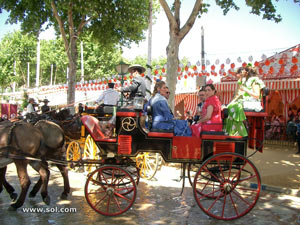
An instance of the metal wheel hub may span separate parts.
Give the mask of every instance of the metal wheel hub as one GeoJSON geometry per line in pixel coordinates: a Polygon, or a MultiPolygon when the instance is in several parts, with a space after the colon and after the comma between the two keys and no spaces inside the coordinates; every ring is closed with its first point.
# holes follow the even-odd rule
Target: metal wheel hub
{"type": "Polygon", "coordinates": [[[110,196],[112,196],[114,193],[114,189],[111,187],[110,187],[106,189],[106,193],[110,196]]]}
{"type": "Polygon", "coordinates": [[[232,184],[228,182],[224,182],[221,186],[222,191],[224,194],[228,194],[233,191],[233,185],[232,184]]]}

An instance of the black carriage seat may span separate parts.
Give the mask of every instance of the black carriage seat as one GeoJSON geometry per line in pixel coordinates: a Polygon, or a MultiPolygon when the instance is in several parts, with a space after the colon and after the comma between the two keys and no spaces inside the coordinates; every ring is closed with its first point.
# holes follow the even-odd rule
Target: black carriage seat
{"type": "Polygon", "coordinates": [[[112,115],[114,111],[114,107],[117,107],[115,106],[103,106],[103,110],[104,114],[107,114],[112,115]]]}

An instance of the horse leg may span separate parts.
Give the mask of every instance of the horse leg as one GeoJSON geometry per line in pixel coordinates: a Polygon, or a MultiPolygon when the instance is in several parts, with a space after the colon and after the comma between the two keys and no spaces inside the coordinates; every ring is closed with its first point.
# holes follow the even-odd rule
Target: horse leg
{"type": "Polygon", "coordinates": [[[24,160],[14,160],[16,166],[17,172],[18,175],[21,188],[21,193],[17,201],[14,203],[10,205],[9,210],[15,210],[21,207],[24,203],[26,196],[28,190],[30,185],[30,181],[27,170],[27,166],[28,162],[24,160]]]}
{"type": "Polygon", "coordinates": [[[56,164],[57,167],[60,171],[64,181],[64,190],[62,194],[61,195],[61,199],[65,200],[66,198],[67,200],[68,195],[70,192],[70,187],[68,175],[68,171],[67,166],[58,164],[56,164]]]}
{"type": "Polygon", "coordinates": [[[41,195],[43,200],[45,204],[49,205],[50,203],[50,198],[47,191],[49,178],[50,174],[47,163],[34,161],[36,162],[30,162],[30,166],[31,165],[33,169],[35,169],[40,175],[39,181],[37,182],[30,193],[30,197],[35,197],[36,194],[42,186],[41,193],[41,195]]]}
{"type": "Polygon", "coordinates": [[[38,181],[34,186],[30,192],[29,195],[30,198],[34,198],[35,197],[37,193],[40,189],[42,185],[42,181],[41,176],[38,181]]]}
{"type": "MultiPolygon", "coordinates": [[[[35,197],[38,192],[40,189],[42,185],[42,180],[41,175],[38,181],[34,186],[30,192],[29,195],[30,199],[31,198],[35,197]]],[[[33,169],[35,169],[38,173],[39,171],[39,166],[37,169],[36,166],[33,166],[33,162],[29,165],[31,165],[33,169]]]]}
{"type": "Polygon", "coordinates": [[[7,170],[7,166],[6,166],[2,168],[0,168],[0,178],[1,176],[0,181],[1,179],[0,184],[0,193],[1,193],[3,189],[3,185],[10,196],[10,198],[14,201],[16,200],[18,195],[15,193],[15,189],[7,182],[5,175],[7,170]]]}

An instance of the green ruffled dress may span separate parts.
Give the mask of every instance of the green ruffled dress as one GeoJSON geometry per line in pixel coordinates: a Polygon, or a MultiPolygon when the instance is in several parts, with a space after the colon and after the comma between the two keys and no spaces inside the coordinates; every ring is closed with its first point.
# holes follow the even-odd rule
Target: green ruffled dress
{"type": "MultiPolygon", "coordinates": [[[[228,110],[228,116],[226,120],[225,131],[228,135],[235,136],[248,136],[248,133],[243,121],[247,119],[246,118],[244,111],[244,104],[247,105],[247,110],[249,110],[260,111],[261,109],[260,99],[258,100],[254,98],[247,93],[245,93],[239,97],[236,101],[231,103],[227,106],[228,110]]],[[[261,80],[257,77],[250,77],[247,81],[244,77],[238,84],[244,86],[250,90],[252,89],[253,85],[258,84],[261,90],[265,85],[262,80],[261,80]]]]}

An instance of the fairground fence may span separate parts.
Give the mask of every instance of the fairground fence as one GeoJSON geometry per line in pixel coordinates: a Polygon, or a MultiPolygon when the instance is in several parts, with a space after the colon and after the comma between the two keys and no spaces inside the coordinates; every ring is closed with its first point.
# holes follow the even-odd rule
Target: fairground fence
{"type": "Polygon", "coordinates": [[[287,130],[287,126],[285,124],[277,125],[270,125],[266,124],[265,127],[265,139],[264,143],[267,144],[285,145],[290,146],[294,146],[297,140],[296,139],[296,128],[291,130],[287,130]]]}

